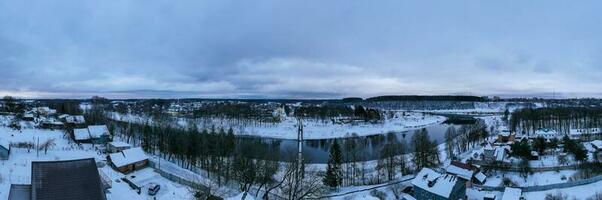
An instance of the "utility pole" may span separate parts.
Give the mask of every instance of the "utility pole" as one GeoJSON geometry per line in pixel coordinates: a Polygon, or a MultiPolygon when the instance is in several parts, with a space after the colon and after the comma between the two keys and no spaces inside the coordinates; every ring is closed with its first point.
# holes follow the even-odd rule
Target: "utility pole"
{"type": "Polygon", "coordinates": [[[296,176],[297,180],[302,179],[303,179],[304,175],[304,168],[303,149],[303,142],[304,138],[303,134],[303,124],[301,118],[298,118],[298,135],[297,139],[298,143],[298,154],[297,163],[296,176]]]}

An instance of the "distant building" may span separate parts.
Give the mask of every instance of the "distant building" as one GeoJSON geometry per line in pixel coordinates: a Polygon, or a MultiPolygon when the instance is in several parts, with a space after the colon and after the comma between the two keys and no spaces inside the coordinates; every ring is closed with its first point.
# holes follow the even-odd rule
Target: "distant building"
{"type": "Polygon", "coordinates": [[[522,193],[521,189],[515,188],[506,187],[503,194],[502,199],[503,200],[520,200],[521,198],[522,193]]]}
{"type": "Polygon", "coordinates": [[[124,150],[132,148],[131,147],[131,145],[127,143],[123,142],[109,142],[108,149],[110,153],[115,153],[120,152],[124,150]]]}
{"type": "Polygon", "coordinates": [[[35,109],[39,115],[46,115],[44,116],[53,115],[57,113],[58,112],[54,109],[52,109],[48,107],[39,107],[35,108],[35,109]]]}
{"type": "Polygon", "coordinates": [[[569,137],[572,139],[588,139],[592,137],[593,136],[602,134],[602,130],[599,128],[589,128],[587,129],[570,129],[569,133],[569,137]]]}
{"type": "Polygon", "coordinates": [[[414,197],[418,200],[453,200],[466,199],[466,181],[454,175],[440,173],[433,170],[429,168],[423,168],[412,181],[414,188],[414,197]]]}
{"type": "Polygon", "coordinates": [[[508,149],[509,151],[509,146],[499,146],[493,147],[489,145],[483,149],[483,154],[485,162],[486,161],[492,162],[496,161],[499,162],[503,162],[507,154],[508,149]]]}
{"type": "Polygon", "coordinates": [[[538,129],[535,133],[535,137],[542,137],[546,139],[552,139],[554,138],[561,139],[564,135],[554,130],[550,129],[538,129]]]}
{"type": "Polygon", "coordinates": [[[510,143],[514,142],[514,141],[516,134],[511,132],[507,127],[500,127],[498,135],[497,142],[502,143],[510,143]]]}
{"type": "Polygon", "coordinates": [[[22,118],[22,120],[27,121],[34,121],[35,117],[33,113],[25,113],[22,118]]]}
{"type": "Polygon", "coordinates": [[[120,152],[111,154],[109,155],[108,159],[111,163],[111,165],[119,171],[123,173],[128,173],[132,171],[146,167],[148,163],[148,157],[141,148],[133,148],[124,150],[120,152]]]}
{"type": "Polygon", "coordinates": [[[0,160],[7,160],[9,159],[10,151],[10,143],[8,141],[4,140],[0,140],[0,160]]]}
{"type": "Polygon", "coordinates": [[[44,200],[65,199],[69,200],[73,199],[100,200],[107,200],[104,192],[105,188],[101,182],[100,176],[94,158],[77,160],[40,162],[32,162],[31,177],[31,185],[13,184],[10,189],[8,200],[44,200]]]}
{"type": "Polygon", "coordinates": [[[40,126],[41,128],[54,129],[60,129],[64,127],[64,123],[55,119],[56,118],[45,118],[40,122],[40,126]]]}
{"type": "Polygon", "coordinates": [[[65,123],[77,127],[81,127],[79,126],[85,125],[86,122],[84,116],[80,115],[74,115],[72,116],[66,116],[65,119],[65,123]]]}

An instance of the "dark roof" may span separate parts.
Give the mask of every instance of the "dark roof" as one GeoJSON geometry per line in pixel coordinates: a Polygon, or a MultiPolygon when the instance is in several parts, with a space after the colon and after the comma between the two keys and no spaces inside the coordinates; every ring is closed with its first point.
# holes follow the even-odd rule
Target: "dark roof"
{"type": "Polygon", "coordinates": [[[33,200],[59,199],[64,200],[76,200],[80,199],[95,200],[105,200],[106,197],[103,191],[99,174],[94,158],[92,158],[77,160],[41,162],[32,162],[31,191],[31,196],[33,200]]]}
{"type": "Polygon", "coordinates": [[[10,190],[8,200],[30,200],[31,198],[31,185],[13,184],[12,184],[10,188],[10,190]]]}
{"type": "Polygon", "coordinates": [[[478,171],[479,169],[475,166],[471,164],[465,163],[463,163],[459,161],[451,161],[451,165],[453,165],[460,168],[472,171],[478,171]]]}

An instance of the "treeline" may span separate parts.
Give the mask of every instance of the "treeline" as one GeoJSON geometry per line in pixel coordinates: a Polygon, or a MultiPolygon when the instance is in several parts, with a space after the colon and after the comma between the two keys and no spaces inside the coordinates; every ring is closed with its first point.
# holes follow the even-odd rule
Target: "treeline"
{"type": "Polygon", "coordinates": [[[82,114],[82,110],[80,108],[80,101],[76,100],[45,100],[44,102],[49,108],[57,110],[57,113],[73,115],[80,115],[82,114]]]}
{"type": "Polygon", "coordinates": [[[273,108],[259,104],[251,103],[229,102],[221,102],[217,103],[213,103],[204,105],[200,108],[193,111],[194,117],[211,117],[220,118],[243,119],[250,119],[259,121],[270,122],[275,120],[272,114],[273,108]]]}
{"type": "Polygon", "coordinates": [[[586,128],[591,128],[602,127],[602,108],[598,107],[557,107],[555,108],[540,108],[536,109],[528,108],[515,111],[510,118],[509,124],[511,130],[520,131],[525,134],[530,134],[541,128],[547,128],[566,133],[568,133],[570,129],[579,128],[577,129],[586,128]]]}
{"type": "Polygon", "coordinates": [[[359,105],[354,106],[354,108],[348,105],[332,104],[325,104],[319,106],[315,105],[311,105],[299,107],[294,110],[294,116],[300,118],[310,118],[324,120],[328,120],[337,117],[352,117],[368,121],[371,120],[382,120],[382,115],[379,109],[367,108],[363,106],[359,105]]]}
{"type": "Polygon", "coordinates": [[[447,101],[365,101],[361,104],[367,107],[383,109],[392,110],[430,110],[453,109],[474,109],[475,107],[474,102],[447,101]]]}
{"type": "Polygon", "coordinates": [[[451,95],[437,95],[433,96],[411,95],[391,95],[389,96],[382,96],[372,97],[365,100],[370,101],[474,101],[479,102],[486,101],[486,99],[482,97],[474,96],[451,95]]]}
{"type": "MultiPolygon", "coordinates": [[[[232,129],[214,128],[199,130],[193,125],[188,129],[184,129],[173,127],[168,123],[143,124],[139,124],[115,121],[111,121],[115,126],[115,130],[126,142],[136,144],[140,146],[147,152],[161,157],[167,160],[178,164],[182,167],[193,171],[198,168],[208,171],[207,177],[213,177],[220,184],[228,183],[231,180],[244,181],[245,176],[250,176],[243,171],[248,169],[249,165],[257,163],[252,160],[257,158],[262,161],[262,165],[266,165],[270,162],[275,165],[280,156],[279,151],[280,148],[278,142],[263,142],[259,140],[240,140],[235,137],[232,129]],[[244,165],[248,167],[240,167],[244,165]]],[[[276,171],[272,169],[271,173],[264,176],[271,177],[276,171]]],[[[273,168],[275,166],[264,166],[273,168]]]]}

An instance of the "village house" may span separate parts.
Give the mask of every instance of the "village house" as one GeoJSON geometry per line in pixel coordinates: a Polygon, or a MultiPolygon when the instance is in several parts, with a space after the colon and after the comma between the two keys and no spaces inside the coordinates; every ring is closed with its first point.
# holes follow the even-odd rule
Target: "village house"
{"type": "Polygon", "coordinates": [[[128,173],[145,167],[148,163],[148,157],[141,148],[133,148],[124,150],[120,152],[111,154],[107,157],[113,167],[119,171],[123,173],[128,173]]]}
{"type": "Polygon", "coordinates": [[[75,127],[82,127],[86,122],[84,116],[80,115],[75,115],[73,116],[69,116],[65,117],[65,123],[75,127]]]}
{"type": "Polygon", "coordinates": [[[35,111],[40,115],[47,116],[56,114],[58,112],[54,109],[52,109],[48,107],[39,107],[35,108],[35,111]]]}
{"type": "Polygon", "coordinates": [[[127,143],[123,142],[119,142],[117,141],[115,142],[109,142],[108,149],[110,153],[115,153],[120,152],[124,150],[132,148],[131,147],[131,145],[127,143]]]}
{"type": "Polygon", "coordinates": [[[107,126],[105,125],[91,125],[93,126],[88,126],[88,131],[90,135],[90,139],[92,143],[97,144],[106,144],[110,139],[110,133],[107,126]]]}
{"type": "Polygon", "coordinates": [[[90,143],[91,141],[90,134],[88,130],[89,129],[83,128],[81,129],[73,129],[73,138],[75,142],[80,143],[90,143]]]}
{"type": "Polygon", "coordinates": [[[40,123],[40,128],[51,129],[59,129],[64,128],[64,123],[52,117],[48,117],[50,118],[44,118],[40,123]]]}
{"type": "Polygon", "coordinates": [[[412,181],[412,184],[414,188],[414,197],[418,200],[453,200],[466,199],[466,185],[465,180],[461,179],[454,175],[446,174],[437,172],[429,168],[423,168],[412,181]]]}
{"type": "Polygon", "coordinates": [[[10,143],[8,141],[4,140],[0,140],[0,160],[7,160],[9,159],[10,151],[10,143]]]}
{"type": "Polygon", "coordinates": [[[462,179],[466,181],[466,187],[468,188],[472,187],[472,183],[474,183],[480,185],[484,184],[486,180],[486,175],[482,173],[479,167],[471,164],[459,162],[460,161],[452,161],[450,165],[445,168],[446,172],[446,173],[457,176],[457,177],[462,179]]]}
{"type": "Polygon", "coordinates": [[[106,200],[105,190],[107,187],[103,185],[94,158],[64,161],[32,162],[31,173],[31,184],[27,185],[23,184],[15,184],[11,185],[8,200],[42,200],[65,199],[106,200]]]}
{"type": "Polygon", "coordinates": [[[507,128],[505,127],[501,127],[498,135],[497,142],[502,143],[510,143],[514,142],[514,141],[516,134],[512,132],[507,128]]]}
{"type": "Polygon", "coordinates": [[[105,144],[110,140],[110,134],[108,128],[104,125],[97,125],[93,126],[90,126],[86,128],[73,129],[73,137],[75,142],[82,143],[105,144]]]}
{"type": "Polygon", "coordinates": [[[483,160],[490,162],[503,162],[506,157],[507,153],[510,149],[510,146],[495,146],[495,147],[488,144],[488,145],[483,148],[483,160]]]}

